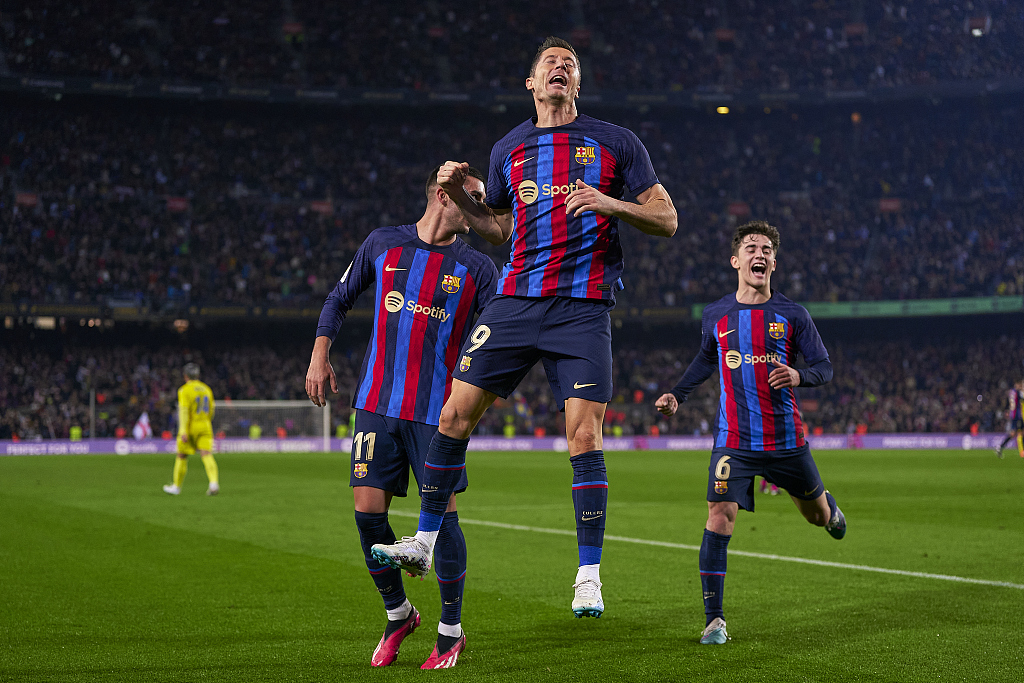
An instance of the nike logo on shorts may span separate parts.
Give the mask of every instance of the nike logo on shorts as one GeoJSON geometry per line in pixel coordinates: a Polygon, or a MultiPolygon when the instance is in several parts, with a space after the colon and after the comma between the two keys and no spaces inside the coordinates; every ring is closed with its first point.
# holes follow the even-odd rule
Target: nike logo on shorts
{"type": "Polygon", "coordinates": [[[574,385],[574,389],[580,389],[593,386],[596,386],[596,383],[581,384],[577,382],[574,385]]]}

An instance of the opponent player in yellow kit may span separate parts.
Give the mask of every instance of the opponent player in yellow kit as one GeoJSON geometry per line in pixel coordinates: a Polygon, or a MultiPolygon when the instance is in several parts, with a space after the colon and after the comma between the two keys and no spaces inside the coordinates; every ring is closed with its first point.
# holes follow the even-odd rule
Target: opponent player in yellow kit
{"type": "Polygon", "coordinates": [[[213,393],[209,386],[199,380],[200,368],[196,363],[187,363],[184,368],[186,383],[178,389],[179,421],[177,444],[177,453],[173,473],[173,483],[162,487],[165,492],[172,495],[179,495],[187,470],[187,458],[198,450],[209,480],[207,495],[219,494],[218,467],[212,454],[213,442],[212,420],[215,409],[213,393]]]}

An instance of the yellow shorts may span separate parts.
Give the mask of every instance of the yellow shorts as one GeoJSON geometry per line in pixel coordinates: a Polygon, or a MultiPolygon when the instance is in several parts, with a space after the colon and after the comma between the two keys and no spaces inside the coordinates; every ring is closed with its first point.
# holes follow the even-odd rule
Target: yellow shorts
{"type": "Polygon", "coordinates": [[[187,442],[183,442],[179,436],[176,443],[177,447],[177,453],[183,455],[193,455],[197,451],[213,452],[213,438],[212,431],[206,430],[189,433],[187,442]]]}

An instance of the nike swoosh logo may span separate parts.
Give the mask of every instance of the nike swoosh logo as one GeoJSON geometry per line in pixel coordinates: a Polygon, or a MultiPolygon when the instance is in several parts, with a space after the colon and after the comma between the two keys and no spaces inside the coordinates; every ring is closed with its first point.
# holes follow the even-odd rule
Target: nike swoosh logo
{"type": "Polygon", "coordinates": [[[536,157],[528,157],[530,158],[522,159],[524,160],[514,162],[513,166],[517,168],[522,165],[531,160],[535,158],[536,157]]]}
{"type": "Polygon", "coordinates": [[[805,491],[803,495],[808,496],[816,492],[817,488],[816,488],[809,491],[805,491]]]}
{"type": "Polygon", "coordinates": [[[582,384],[578,383],[573,384],[575,389],[580,389],[593,386],[596,386],[596,383],[582,384]]]}
{"type": "Polygon", "coordinates": [[[600,518],[602,516],[600,515],[595,515],[597,516],[593,516],[587,517],[588,516],[581,517],[581,521],[589,521],[600,518]]]}
{"type": "Polygon", "coordinates": [[[721,338],[737,330],[734,329],[733,330],[729,330],[725,332],[717,334],[720,339],[721,338]]]}
{"type": "Polygon", "coordinates": [[[385,268],[385,272],[405,271],[409,269],[403,268],[395,268],[388,265],[386,265],[385,268]]]}

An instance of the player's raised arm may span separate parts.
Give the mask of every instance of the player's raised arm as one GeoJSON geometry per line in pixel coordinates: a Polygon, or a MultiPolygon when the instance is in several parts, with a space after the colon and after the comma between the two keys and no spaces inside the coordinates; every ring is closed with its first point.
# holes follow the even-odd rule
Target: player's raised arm
{"type": "Polygon", "coordinates": [[[513,222],[511,210],[493,210],[485,204],[482,197],[474,197],[466,191],[464,185],[469,164],[465,162],[448,161],[440,167],[437,177],[438,184],[458,207],[469,223],[472,229],[493,245],[503,245],[509,238],[513,230],[513,222]]]}
{"type": "Polygon", "coordinates": [[[670,237],[675,234],[678,224],[677,212],[668,193],[659,182],[637,195],[638,203],[619,200],[601,193],[597,188],[587,185],[580,179],[576,184],[576,189],[566,197],[566,213],[578,218],[584,211],[592,211],[602,215],[613,216],[635,227],[646,234],[654,236],[670,237]]]}

